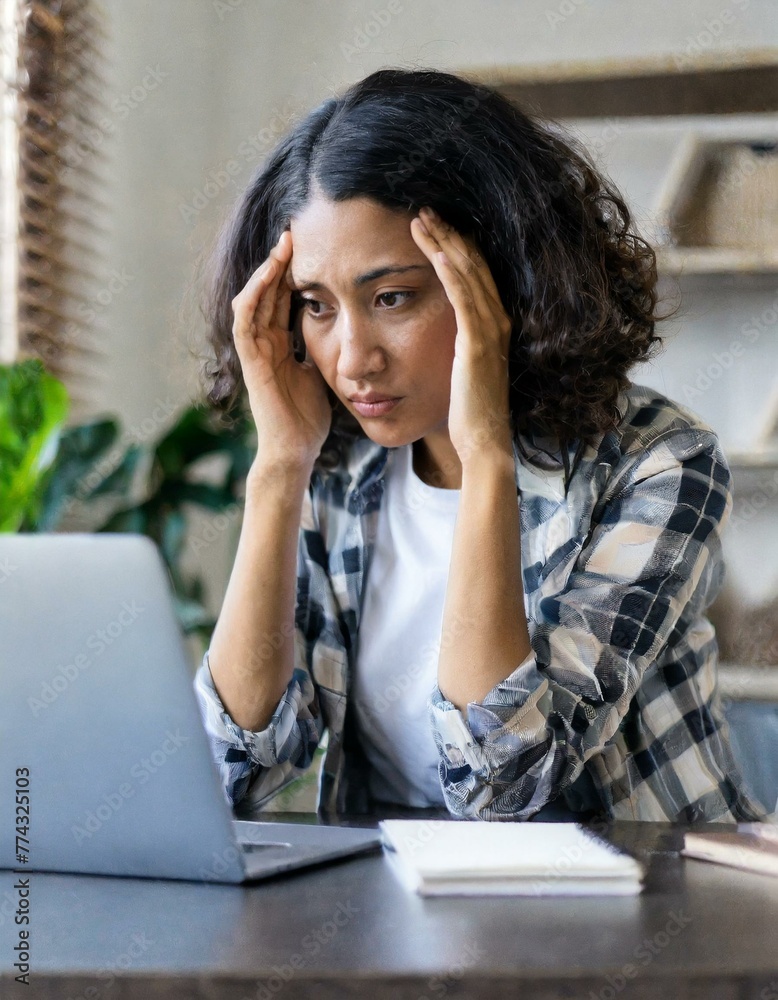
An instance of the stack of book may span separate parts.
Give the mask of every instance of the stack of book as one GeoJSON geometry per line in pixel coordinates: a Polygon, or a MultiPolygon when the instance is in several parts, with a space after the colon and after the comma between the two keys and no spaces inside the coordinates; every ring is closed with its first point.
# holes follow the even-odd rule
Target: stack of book
{"type": "Polygon", "coordinates": [[[579,824],[462,821],[458,820],[384,820],[379,825],[386,857],[398,878],[406,888],[425,896],[446,895],[631,895],[641,892],[644,869],[635,858],[579,824]]]}

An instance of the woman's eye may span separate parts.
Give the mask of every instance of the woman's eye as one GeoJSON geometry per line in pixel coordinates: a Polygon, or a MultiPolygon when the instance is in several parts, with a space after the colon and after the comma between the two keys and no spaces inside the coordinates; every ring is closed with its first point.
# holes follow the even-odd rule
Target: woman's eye
{"type": "MultiPolygon", "coordinates": [[[[392,291],[381,293],[377,298],[384,301],[385,308],[390,309],[394,309],[412,297],[415,293],[411,291],[392,291]],[[397,300],[398,298],[402,299],[398,304],[397,300]]],[[[308,314],[314,317],[318,317],[322,315],[324,309],[315,307],[322,307],[325,305],[319,300],[300,296],[299,301],[301,308],[308,312],[308,314]]]]}
{"type": "Polygon", "coordinates": [[[322,305],[321,301],[303,297],[299,300],[302,308],[307,310],[311,315],[316,316],[320,313],[312,311],[311,306],[318,306],[322,305]]]}
{"type": "MultiPolygon", "coordinates": [[[[404,297],[403,302],[408,300],[415,293],[408,291],[393,291],[382,293],[377,297],[380,299],[391,298],[404,297]]],[[[386,308],[395,308],[390,303],[386,308]]]]}

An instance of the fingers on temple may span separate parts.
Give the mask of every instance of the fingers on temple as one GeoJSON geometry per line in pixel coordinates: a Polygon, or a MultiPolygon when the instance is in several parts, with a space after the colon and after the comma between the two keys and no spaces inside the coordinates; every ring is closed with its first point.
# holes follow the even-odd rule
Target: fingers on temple
{"type": "Polygon", "coordinates": [[[283,250],[279,253],[277,243],[264,262],[255,270],[242,290],[231,302],[235,319],[232,331],[236,337],[255,337],[267,329],[275,317],[280,316],[283,321],[284,311],[288,314],[284,326],[288,324],[288,316],[289,306],[286,281],[282,281],[288,262],[284,260],[283,250]]]}

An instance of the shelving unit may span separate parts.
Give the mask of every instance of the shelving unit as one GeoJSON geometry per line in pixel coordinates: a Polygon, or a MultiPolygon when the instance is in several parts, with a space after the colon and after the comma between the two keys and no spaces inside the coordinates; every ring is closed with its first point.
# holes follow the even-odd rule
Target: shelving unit
{"type": "Polygon", "coordinates": [[[658,266],[663,273],[677,275],[778,273],[778,130],[773,129],[773,134],[750,137],[712,138],[692,132],[684,136],[669,167],[655,206],[658,266]]]}

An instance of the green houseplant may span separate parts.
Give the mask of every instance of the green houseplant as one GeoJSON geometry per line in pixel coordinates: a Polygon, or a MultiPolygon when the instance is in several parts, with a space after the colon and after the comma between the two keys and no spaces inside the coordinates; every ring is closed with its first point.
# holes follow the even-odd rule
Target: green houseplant
{"type": "Polygon", "coordinates": [[[56,458],[60,434],[68,411],[68,398],[65,386],[46,371],[39,360],[31,359],[0,366],[0,531],[16,531],[26,521],[35,520],[39,514],[42,487],[47,471],[56,458]]]}

